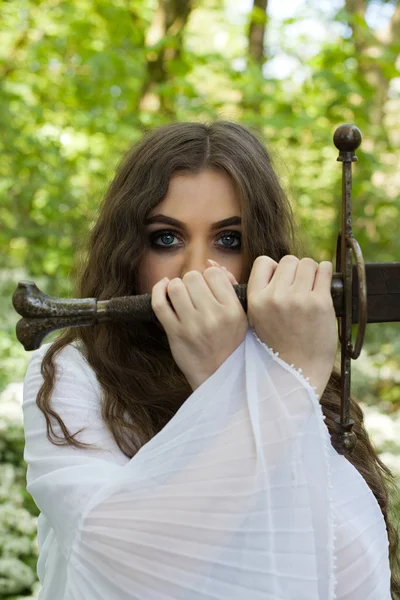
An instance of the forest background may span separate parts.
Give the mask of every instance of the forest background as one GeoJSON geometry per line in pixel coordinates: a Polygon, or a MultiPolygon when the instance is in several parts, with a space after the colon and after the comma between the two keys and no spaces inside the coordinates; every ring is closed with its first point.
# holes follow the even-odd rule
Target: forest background
{"type": "MultiPolygon", "coordinates": [[[[172,121],[231,119],[256,129],[274,154],[277,168],[289,195],[310,257],[334,261],[341,210],[341,168],[332,140],[333,132],[341,123],[353,123],[361,129],[364,138],[354,167],[353,231],[368,263],[400,261],[399,215],[400,211],[400,5],[397,1],[369,0],[68,0],[0,0],[0,553],[0,599],[35,598],[40,588],[36,573],[37,551],[36,522],[39,512],[25,489],[26,466],[23,460],[22,383],[30,356],[16,340],[15,326],[18,319],[10,300],[19,280],[31,279],[48,295],[71,297],[73,263],[94,220],[97,208],[123,154],[149,128],[172,121]]],[[[383,461],[400,475],[400,324],[368,324],[362,355],[352,363],[352,389],[365,411],[367,427],[383,461]]]]}

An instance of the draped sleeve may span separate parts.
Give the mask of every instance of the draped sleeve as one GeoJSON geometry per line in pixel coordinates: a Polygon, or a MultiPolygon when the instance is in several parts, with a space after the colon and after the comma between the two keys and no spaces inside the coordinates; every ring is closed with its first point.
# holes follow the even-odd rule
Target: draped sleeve
{"type": "Polygon", "coordinates": [[[54,577],[46,572],[44,588],[51,586],[57,600],[167,600],[390,600],[390,573],[385,523],[377,501],[358,471],[333,449],[316,393],[301,373],[274,354],[249,327],[245,339],[211,377],[192,393],[168,424],[130,459],[121,454],[101,419],[99,384],[78,350],[68,346],[57,359],[60,369],[51,403],[72,433],[84,427],[88,428],[77,439],[99,445],[99,450],[82,450],[71,447],[57,447],[47,440],[45,418],[36,405],[36,396],[42,380],[40,374],[42,348],[35,352],[28,368],[24,388],[25,459],[28,465],[27,488],[51,527],[66,569],[56,597],[54,577]]]}

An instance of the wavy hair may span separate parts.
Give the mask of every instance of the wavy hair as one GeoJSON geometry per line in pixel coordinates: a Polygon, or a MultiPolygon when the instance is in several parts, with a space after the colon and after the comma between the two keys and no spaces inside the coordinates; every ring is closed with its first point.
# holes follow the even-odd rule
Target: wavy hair
{"type": "MultiPolygon", "coordinates": [[[[160,127],[146,134],[125,156],[100,206],[96,221],[88,240],[85,258],[75,265],[75,298],[95,297],[100,300],[140,293],[137,288],[137,272],[147,244],[145,221],[151,210],[161,202],[167,192],[171,176],[179,171],[197,173],[205,169],[214,169],[227,174],[234,184],[241,205],[244,270],[240,282],[247,282],[255,257],[269,254],[277,263],[285,254],[303,255],[303,246],[299,239],[291,206],[273,166],[270,154],[256,134],[247,128],[229,121],[218,121],[209,125],[193,122],[175,123],[160,127]]],[[[130,458],[168,423],[192,392],[187,380],[173,359],[165,333],[153,324],[139,325],[132,330],[119,323],[108,323],[90,327],[66,328],[49,347],[43,359],[41,370],[44,381],[37,397],[37,405],[46,418],[48,439],[55,445],[71,445],[79,448],[94,447],[75,439],[82,429],[75,433],[69,432],[58,414],[51,409],[51,397],[56,375],[54,358],[67,344],[79,343],[102,388],[101,408],[103,419],[121,451],[130,458]],[[55,435],[49,417],[57,420],[65,437],[55,435]]],[[[347,458],[361,474],[374,495],[383,513],[389,538],[389,551],[392,575],[391,586],[393,600],[400,598],[400,558],[398,554],[398,533],[390,515],[392,492],[397,490],[394,476],[378,456],[365,429],[363,412],[353,396],[350,411],[358,441],[354,451],[347,458]]],[[[336,364],[320,401],[330,435],[336,432],[335,418],[340,414],[340,371],[336,364]]]]}

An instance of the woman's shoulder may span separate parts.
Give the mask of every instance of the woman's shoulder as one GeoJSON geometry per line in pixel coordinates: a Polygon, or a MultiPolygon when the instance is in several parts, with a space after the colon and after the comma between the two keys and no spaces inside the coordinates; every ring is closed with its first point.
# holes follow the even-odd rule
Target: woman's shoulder
{"type": "MultiPolygon", "coordinates": [[[[61,350],[56,353],[55,358],[55,362],[62,362],[66,360],[78,363],[84,362],[87,363],[83,346],[81,342],[77,341],[73,341],[73,342],[64,346],[61,350]]],[[[48,342],[50,343],[45,343],[31,353],[31,360],[43,360],[47,352],[52,346],[54,342],[48,342]]]]}
{"type": "MultiPolygon", "coordinates": [[[[98,382],[94,370],[88,362],[84,346],[78,339],[67,345],[54,355],[53,363],[56,368],[57,378],[61,377],[64,372],[73,372],[75,377],[81,379],[89,379],[98,387],[98,382]]],[[[53,342],[43,344],[37,349],[32,352],[28,366],[28,370],[40,370],[44,358],[47,352],[53,344],[53,342]]]]}

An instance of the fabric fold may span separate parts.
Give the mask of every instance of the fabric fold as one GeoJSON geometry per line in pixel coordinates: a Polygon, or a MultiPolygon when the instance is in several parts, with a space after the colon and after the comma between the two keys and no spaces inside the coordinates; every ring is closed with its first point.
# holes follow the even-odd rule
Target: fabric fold
{"type": "MultiPolygon", "coordinates": [[[[54,393],[55,407],[73,433],[87,424],[89,430],[77,438],[88,443],[95,441],[103,448],[99,452],[57,447],[48,442],[41,412],[35,406],[35,386],[39,385],[36,362],[28,370],[24,400],[25,458],[28,464],[27,487],[52,530],[64,558],[65,579],[57,591],[56,573],[46,571],[42,600],[174,600],[300,600],[335,600],[339,575],[335,563],[335,545],[344,543],[340,504],[333,487],[346,485],[350,496],[357,489],[359,506],[365,506],[366,522],[358,521],[351,547],[360,564],[350,572],[354,584],[365,588],[365,566],[375,566],[380,591],[369,600],[389,600],[387,541],[382,514],[371,491],[356,470],[332,448],[316,392],[299,372],[276,356],[249,328],[244,341],[213,374],[189,397],[167,425],[130,460],[121,456],[101,425],[99,391],[89,374],[90,368],[74,349],[67,349],[61,361],[62,373],[54,393]],[[379,548],[366,562],[360,552],[368,543],[368,523],[375,522],[374,539],[379,539],[379,548]],[[342,532],[338,541],[334,530],[342,532]]],[[[352,600],[370,598],[353,592],[352,600]]],[[[348,581],[338,582],[343,589],[350,587],[348,581]]]]}

